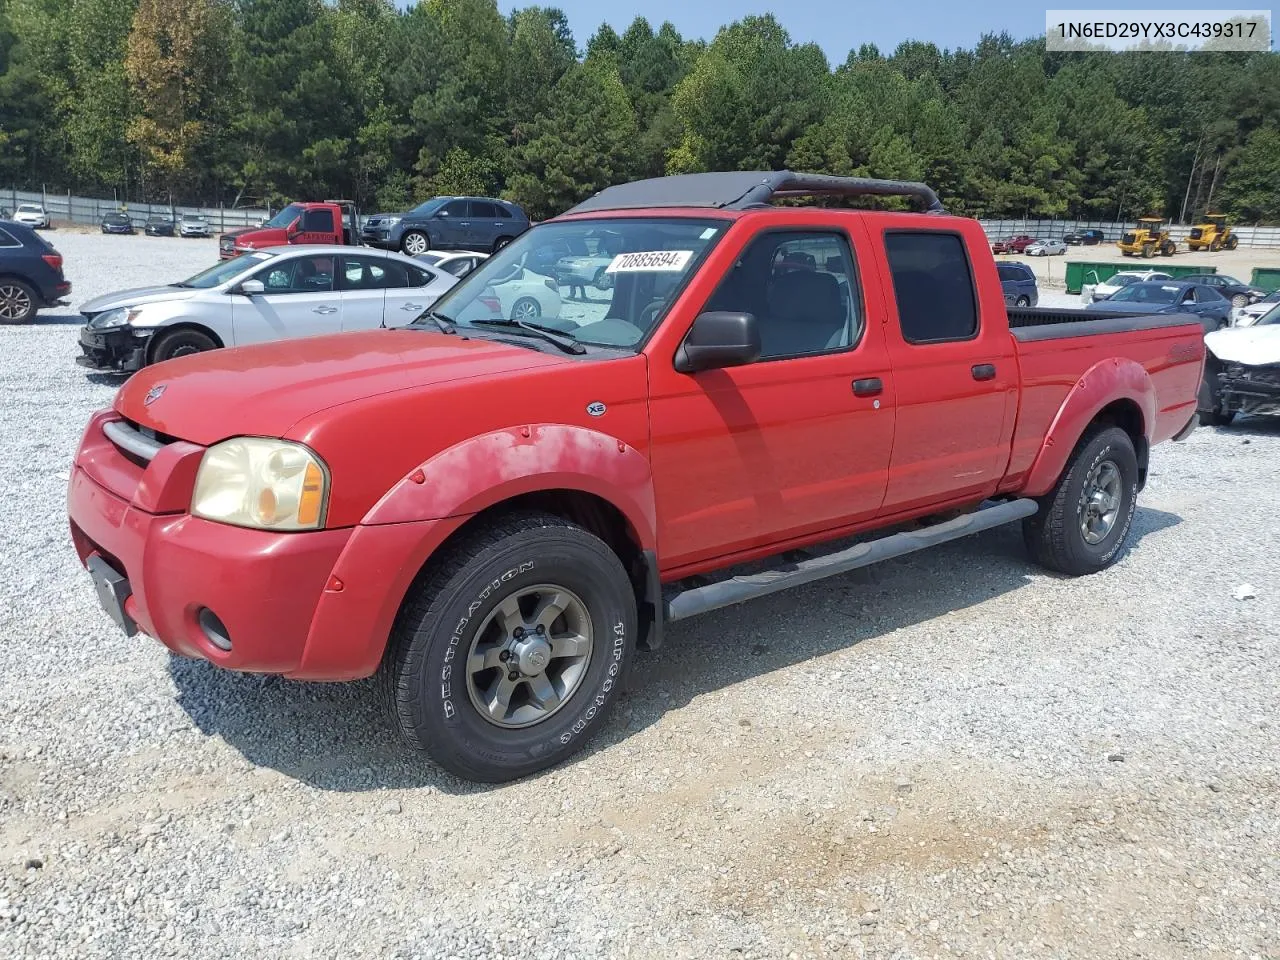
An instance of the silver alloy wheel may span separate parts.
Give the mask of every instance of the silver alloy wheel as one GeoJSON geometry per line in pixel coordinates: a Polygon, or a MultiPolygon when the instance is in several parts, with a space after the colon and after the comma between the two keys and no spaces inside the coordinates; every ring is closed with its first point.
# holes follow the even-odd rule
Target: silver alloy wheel
{"type": "Polygon", "coordinates": [[[427,252],[429,246],[427,238],[420,233],[414,232],[405,236],[403,242],[404,248],[406,253],[412,256],[416,256],[427,252]]]}
{"type": "Polygon", "coordinates": [[[0,285],[0,320],[9,321],[16,321],[25,320],[32,312],[32,302],[29,294],[20,286],[9,284],[0,285]]]}
{"type": "Polygon", "coordinates": [[[537,301],[529,297],[524,297],[519,300],[513,305],[512,314],[512,319],[525,320],[531,320],[539,318],[541,315],[540,307],[537,301]]]}
{"type": "Polygon", "coordinates": [[[1103,541],[1114,528],[1121,507],[1123,482],[1119,467],[1112,460],[1104,460],[1095,465],[1085,483],[1082,497],[1083,509],[1081,513],[1081,531],[1087,544],[1096,545],[1103,541]]]}
{"type": "Polygon", "coordinates": [[[540,584],[520,589],[503,598],[473,635],[465,664],[467,688],[471,703],[484,719],[500,727],[513,729],[531,726],[549,718],[573,697],[586,674],[591,659],[594,635],[590,616],[583,601],[571,591],[558,585],[540,584]]]}
{"type": "Polygon", "coordinates": [[[1243,294],[1238,294],[1232,298],[1232,306],[1238,309],[1245,307],[1249,304],[1249,298],[1243,294]]]}

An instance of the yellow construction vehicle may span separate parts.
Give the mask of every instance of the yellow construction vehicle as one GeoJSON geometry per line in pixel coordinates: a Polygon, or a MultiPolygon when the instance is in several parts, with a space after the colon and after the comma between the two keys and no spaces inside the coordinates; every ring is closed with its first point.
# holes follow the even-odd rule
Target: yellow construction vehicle
{"type": "Polygon", "coordinates": [[[1227,223],[1227,215],[1206,213],[1203,218],[1205,222],[1194,225],[1191,230],[1187,242],[1188,247],[1194,251],[1205,249],[1216,252],[1222,249],[1233,250],[1238,247],[1238,237],[1227,223]]]}
{"type": "Polygon", "coordinates": [[[1170,235],[1163,218],[1159,217],[1138,218],[1137,227],[1124,233],[1117,245],[1125,256],[1140,255],[1145,258],[1151,258],[1157,253],[1167,257],[1176,254],[1176,245],[1170,235]]]}

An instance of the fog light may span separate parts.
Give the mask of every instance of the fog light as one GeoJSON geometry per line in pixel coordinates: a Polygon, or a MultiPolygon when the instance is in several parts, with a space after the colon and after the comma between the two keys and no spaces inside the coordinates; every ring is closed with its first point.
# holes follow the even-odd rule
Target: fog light
{"type": "Polygon", "coordinates": [[[232,648],[232,643],[225,625],[221,621],[210,609],[202,607],[198,612],[197,621],[206,639],[217,648],[225,652],[230,652],[232,648]]]}

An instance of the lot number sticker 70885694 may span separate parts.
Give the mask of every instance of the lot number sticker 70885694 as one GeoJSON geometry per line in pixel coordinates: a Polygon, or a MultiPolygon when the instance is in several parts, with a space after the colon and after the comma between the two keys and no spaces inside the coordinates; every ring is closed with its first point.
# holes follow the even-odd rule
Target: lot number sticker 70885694
{"type": "Polygon", "coordinates": [[[663,250],[657,251],[624,253],[616,256],[606,268],[607,273],[662,271],[679,272],[683,270],[693,254],[693,251],[683,250],[663,250]]]}

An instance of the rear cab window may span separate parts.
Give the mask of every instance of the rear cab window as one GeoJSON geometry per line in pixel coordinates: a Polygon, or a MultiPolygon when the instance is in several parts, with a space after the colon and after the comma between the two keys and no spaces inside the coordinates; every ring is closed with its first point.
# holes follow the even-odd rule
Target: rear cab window
{"type": "Polygon", "coordinates": [[[902,336],[909,343],[919,345],[970,340],[977,336],[979,328],[976,293],[971,266],[962,237],[957,233],[938,231],[893,231],[885,233],[886,253],[890,268],[902,336]]]}

